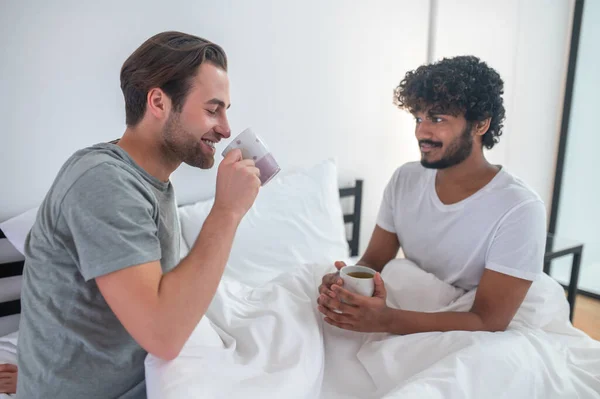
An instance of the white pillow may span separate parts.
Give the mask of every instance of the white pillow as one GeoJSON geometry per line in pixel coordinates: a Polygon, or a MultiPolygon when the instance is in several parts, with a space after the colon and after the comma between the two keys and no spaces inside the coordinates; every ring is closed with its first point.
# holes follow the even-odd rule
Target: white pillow
{"type": "Polygon", "coordinates": [[[9,242],[22,254],[24,254],[24,247],[27,236],[32,227],[35,222],[39,207],[35,207],[0,224],[0,228],[4,233],[9,242]]]}
{"type": "MultiPolygon", "coordinates": [[[[349,253],[337,181],[337,169],[334,160],[326,160],[306,170],[281,174],[261,189],[256,201],[241,223],[237,231],[225,273],[226,276],[253,286],[257,286],[296,266],[309,263],[330,264],[337,260],[347,259],[349,253]]],[[[182,234],[190,248],[193,244],[215,200],[211,199],[179,208],[179,215],[182,227],[182,234]]]]}

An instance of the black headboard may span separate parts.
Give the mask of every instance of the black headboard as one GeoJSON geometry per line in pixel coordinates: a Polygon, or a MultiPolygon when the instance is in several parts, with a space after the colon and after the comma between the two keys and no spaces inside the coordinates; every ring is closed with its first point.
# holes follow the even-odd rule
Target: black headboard
{"type": "MultiPolygon", "coordinates": [[[[357,256],[359,252],[359,243],[361,212],[363,180],[355,180],[355,187],[342,188],[339,190],[340,198],[354,197],[353,213],[344,214],[344,223],[352,225],[351,235],[348,241],[350,252],[350,256],[357,256]]],[[[24,266],[24,261],[18,261],[0,264],[0,279],[3,278],[22,275],[24,266]]],[[[21,309],[21,304],[19,299],[0,303],[0,317],[7,316],[20,313],[21,309]]],[[[0,240],[6,239],[5,235],[0,228],[0,240]]]]}
{"type": "MultiPolygon", "coordinates": [[[[15,276],[22,275],[24,265],[24,261],[18,261],[14,262],[11,262],[0,264],[0,279],[15,276]]],[[[0,303],[0,317],[16,314],[20,313],[21,307],[20,300],[16,299],[11,301],[0,303]]],[[[0,228],[0,240],[6,240],[5,234],[4,234],[0,228]]]]}
{"type": "Polygon", "coordinates": [[[341,198],[354,197],[354,202],[353,213],[349,214],[344,214],[344,224],[352,224],[352,231],[350,239],[348,241],[351,256],[357,256],[359,252],[359,240],[360,230],[361,212],[362,198],[363,180],[356,180],[354,187],[340,189],[339,192],[341,198]]]}

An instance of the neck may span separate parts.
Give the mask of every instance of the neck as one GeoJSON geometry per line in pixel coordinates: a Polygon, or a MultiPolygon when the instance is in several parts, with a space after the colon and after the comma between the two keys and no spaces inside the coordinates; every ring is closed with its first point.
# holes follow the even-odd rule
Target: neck
{"type": "Polygon", "coordinates": [[[490,180],[499,171],[498,167],[491,164],[487,161],[483,155],[483,151],[474,150],[470,156],[464,161],[454,166],[444,169],[438,170],[436,179],[438,183],[443,184],[469,185],[482,180],[490,180]]]}
{"type": "Polygon", "coordinates": [[[157,132],[153,132],[152,129],[146,128],[140,124],[140,126],[128,127],[117,144],[130,155],[132,159],[143,169],[151,175],[164,182],[168,181],[171,175],[181,163],[171,157],[169,151],[155,139],[160,134],[157,132]]]}

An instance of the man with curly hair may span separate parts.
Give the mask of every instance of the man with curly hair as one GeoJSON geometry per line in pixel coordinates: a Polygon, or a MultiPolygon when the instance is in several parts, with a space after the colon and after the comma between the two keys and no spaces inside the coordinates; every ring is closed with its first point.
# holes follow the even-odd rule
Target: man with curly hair
{"type": "MultiPolygon", "coordinates": [[[[498,73],[475,56],[459,56],[423,66],[408,72],[395,91],[395,103],[415,116],[415,133],[421,153],[421,161],[405,164],[396,170],[385,190],[375,229],[365,253],[358,263],[380,272],[387,263],[396,257],[401,246],[406,257],[441,280],[465,290],[477,289],[473,307],[467,312],[442,312],[434,313],[412,312],[387,307],[385,286],[378,272],[375,278],[375,294],[370,298],[354,295],[342,287],[343,282],[337,273],[325,275],[319,290],[319,310],[326,316],[325,321],[340,328],[357,331],[405,334],[433,331],[502,331],[506,329],[526,295],[531,284],[542,272],[545,243],[546,211],[542,200],[527,185],[500,166],[491,164],[486,160],[483,148],[492,149],[499,141],[505,115],[502,96],[504,83],[498,73]]],[[[345,265],[341,262],[335,262],[338,269],[345,265]]]]}

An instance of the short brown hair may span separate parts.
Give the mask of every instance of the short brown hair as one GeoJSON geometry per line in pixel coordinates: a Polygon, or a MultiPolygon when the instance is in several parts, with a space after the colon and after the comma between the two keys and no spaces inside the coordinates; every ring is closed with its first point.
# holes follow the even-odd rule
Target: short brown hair
{"type": "Polygon", "coordinates": [[[204,62],[209,62],[226,71],[227,67],[227,58],[223,48],[203,38],[175,31],[160,33],[148,39],[128,57],[121,69],[120,76],[121,88],[125,99],[126,121],[127,126],[134,126],[139,123],[145,114],[147,93],[153,88],[160,88],[170,97],[175,111],[180,111],[190,88],[190,81],[195,75],[199,66],[204,62]]]}

